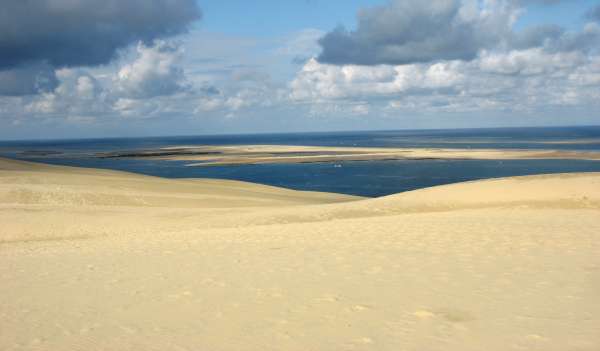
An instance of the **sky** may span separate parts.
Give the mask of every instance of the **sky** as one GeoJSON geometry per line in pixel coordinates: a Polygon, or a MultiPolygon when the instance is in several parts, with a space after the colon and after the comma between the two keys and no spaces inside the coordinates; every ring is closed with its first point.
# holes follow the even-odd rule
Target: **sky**
{"type": "Polygon", "coordinates": [[[254,133],[275,132],[537,126],[600,125],[600,0],[259,0],[250,2],[242,0],[102,0],[0,0],[0,133],[0,140],[254,133]]]}

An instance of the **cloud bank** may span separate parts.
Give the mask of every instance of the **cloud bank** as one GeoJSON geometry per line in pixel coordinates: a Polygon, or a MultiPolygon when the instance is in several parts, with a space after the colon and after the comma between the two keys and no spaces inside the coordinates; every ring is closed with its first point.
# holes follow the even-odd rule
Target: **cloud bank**
{"type": "MultiPolygon", "coordinates": [[[[570,32],[556,25],[551,24],[526,28],[518,33],[513,30],[514,24],[523,10],[521,6],[527,3],[536,3],[551,5],[560,1],[460,0],[392,0],[385,5],[363,9],[357,14],[357,29],[352,31],[339,27],[323,36],[319,41],[322,50],[317,60],[322,63],[340,65],[352,64],[357,65],[397,65],[457,60],[468,61],[476,59],[481,51],[501,51],[539,47],[552,52],[597,49],[600,44],[600,32],[597,26],[590,25],[582,32],[570,32]]],[[[589,11],[588,17],[592,19],[600,19],[600,6],[589,11]]]]}
{"type": "MultiPolygon", "coordinates": [[[[317,128],[321,129],[427,127],[451,127],[461,118],[464,126],[500,125],[525,124],[534,119],[535,124],[569,122],[595,124],[600,110],[600,22],[595,14],[598,8],[582,9],[578,24],[567,29],[552,23],[525,27],[516,24],[527,5],[531,9],[552,8],[558,1],[530,0],[439,0],[431,1],[391,0],[385,5],[360,10],[356,30],[337,29],[327,33],[313,28],[266,38],[199,31],[175,38],[165,37],[185,30],[193,17],[173,16],[180,19],[168,30],[144,29],[145,36],[136,34],[124,47],[113,46],[112,56],[107,54],[100,65],[84,58],[90,53],[80,55],[79,63],[51,60],[52,53],[45,49],[10,63],[4,58],[0,71],[0,118],[0,133],[12,137],[8,127],[19,124],[24,135],[41,126],[67,126],[95,131],[109,126],[124,133],[143,129],[148,125],[162,125],[151,134],[172,133],[175,127],[181,133],[218,131],[237,132],[317,128]]],[[[148,1],[148,6],[170,3],[186,7],[192,3],[182,0],[148,1]]],[[[81,0],[54,0],[51,4],[79,4],[81,0]]],[[[141,16],[147,18],[146,11],[140,11],[141,16]]]]}
{"type": "Polygon", "coordinates": [[[445,0],[424,1],[420,0],[394,0],[385,5],[364,9],[359,12],[357,18],[357,29],[352,31],[339,27],[326,35],[319,41],[323,51],[318,58],[318,62],[336,64],[358,64],[362,65],[422,63],[443,60],[473,60],[480,50],[491,47],[507,36],[515,19],[515,14],[509,4],[498,1],[486,1],[484,7],[480,8],[477,1],[445,0]]]}
{"type": "Polygon", "coordinates": [[[600,97],[600,25],[595,21],[600,7],[590,8],[580,30],[568,30],[553,24],[532,26],[516,31],[515,25],[526,4],[554,5],[561,1],[507,0],[437,0],[431,1],[393,0],[382,6],[367,8],[358,13],[356,30],[350,31],[339,27],[318,40],[322,50],[320,55],[306,63],[290,84],[290,98],[300,103],[310,103],[323,111],[330,110],[332,104],[350,114],[360,106],[359,110],[379,111],[381,115],[407,112],[414,113],[451,113],[512,111],[522,113],[567,107],[598,106],[600,97]]]}
{"type": "MultiPolygon", "coordinates": [[[[148,44],[159,38],[163,38],[184,32],[191,22],[200,18],[201,13],[194,0],[26,0],[9,0],[3,2],[0,16],[0,94],[9,95],[28,94],[43,91],[44,84],[40,85],[35,82],[46,79],[49,71],[47,67],[58,68],[102,65],[111,61],[117,54],[119,50],[139,41],[148,44]],[[17,75],[34,77],[23,81],[32,83],[25,86],[15,85],[13,77],[17,75]],[[26,73],[28,67],[34,69],[26,73]]],[[[44,86],[50,88],[52,83],[44,86]]]]}

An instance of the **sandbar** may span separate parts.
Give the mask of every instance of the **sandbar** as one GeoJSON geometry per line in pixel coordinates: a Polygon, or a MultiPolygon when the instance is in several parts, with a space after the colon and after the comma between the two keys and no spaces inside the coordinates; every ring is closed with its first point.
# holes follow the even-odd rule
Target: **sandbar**
{"type": "Polygon", "coordinates": [[[125,151],[118,151],[96,154],[96,157],[107,158],[137,158],[167,160],[190,161],[189,166],[201,166],[257,164],[296,163],[334,163],[348,161],[405,160],[453,160],[460,159],[483,160],[536,159],[561,159],[600,160],[600,151],[508,149],[471,149],[449,148],[386,148],[364,147],[332,147],[310,146],[270,145],[203,146],[192,146],[188,145],[147,150],[125,151]]]}

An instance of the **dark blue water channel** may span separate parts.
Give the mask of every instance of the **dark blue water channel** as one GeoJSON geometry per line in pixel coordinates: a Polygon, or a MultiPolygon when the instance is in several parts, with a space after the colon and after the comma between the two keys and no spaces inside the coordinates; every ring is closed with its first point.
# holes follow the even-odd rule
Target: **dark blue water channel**
{"type": "Polygon", "coordinates": [[[136,138],[0,142],[0,154],[7,156],[47,163],[75,166],[112,169],[170,178],[215,178],[240,180],[302,190],[323,191],[375,197],[432,186],[472,180],[499,177],[538,174],[574,172],[600,172],[600,161],[563,160],[424,160],[380,161],[365,161],[355,162],[255,165],[187,167],[188,162],[112,158],[102,159],[92,157],[91,153],[102,151],[127,150],[136,150],[179,145],[221,145],[266,144],[334,146],[413,147],[554,149],[565,150],[600,150],[600,127],[570,127],[566,128],[540,128],[398,131],[319,133],[166,137],[136,138]],[[22,155],[23,151],[31,151],[56,153],[43,157],[29,157],[22,155]]]}

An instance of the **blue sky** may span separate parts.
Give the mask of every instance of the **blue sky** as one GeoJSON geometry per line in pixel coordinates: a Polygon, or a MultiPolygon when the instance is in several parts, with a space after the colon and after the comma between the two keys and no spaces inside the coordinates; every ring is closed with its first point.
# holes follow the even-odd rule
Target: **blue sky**
{"type": "Polygon", "coordinates": [[[207,30],[233,35],[250,35],[260,37],[270,37],[274,35],[290,33],[307,28],[314,28],[324,30],[329,30],[340,24],[353,27],[358,8],[380,4],[382,2],[373,0],[369,1],[351,0],[344,1],[336,0],[310,0],[270,1],[262,0],[249,2],[240,0],[231,1],[204,1],[198,2],[203,10],[206,18],[199,26],[207,30]]]}
{"type": "MultiPolygon", "coordinates": [[[[205,20],[197,24],[199,28],[231,35],[250,35],[258,37],[269,37],[276,33],[283,34],[295,32],[307,28],[314,28],[328,31],[338,25],[343,25],[349,28],[354,28],[356,24],[356,15],[359,9],[370,6],[382,5],[384,1],[372,0],[368,1],[360,0],[296,0],[286,1],[262,0],[250,2],[240,0],[218,1],[198,1],[205,15],[205,20]]],[[[584,14],[598,2],[595,0],[571,0],[549,5],[541,3],[534,3],[527,6],[517,25],[518,29],[541,24],[557,24],[572,29],[579,29],[584,23],[584,14]]]]}
{"type": "Polygon", "coordinates": [[[573,0],[569,1],[563,1],[550,6],[542,4],[532,4],[527,7],[526,11],[521,18],[518,24],[518,28],[521,28],[535,25],[556,24],[574,30],[581,28],[585,22],[584,18],[587,11],[599,2],[596,0],[573,0]]]}
{"type": "Polygon", "coordinates": [[[600,125],[600,0],[401,0],[383,1],[337,0],[259,1],[131,0],[115,1],[111,6],[89,0],[54,0],[55,8],[46,0],[35,0],[30,9],[17,2],[0,26],[0,50],[5,54],[0,61],[0,139],[124,136],[412,128],[449,128],[542,125],[600,125]],[[120,31],[98,30],[108,22],[120,31]]]}
{"type": "MultiPolygon", "coordinates": [[[[205,15],[204,22],[198,23],[199,27],[208,30],[233,35],[250,35],[260,37],[269,37],[275,34],[283,34],[310,28],[329,30],[338,25],[343,25],[349,28],[355,27],[357,10],[365,7],[381,5],[384,1],[376,0],[295,0],[287,1],[261,0],[249,2],[241,0],[219,1],[198,1],[205,15]]],[[[520,19],[517,28],[521,28],[533,25],[553,23],[572,29],[580,28],[584,23],[583,18],[586,11],[598,2],[594,0],[569,0],[550,5],[542,4],[531,4],[527,6],[527,10],[520,19]]]]}

